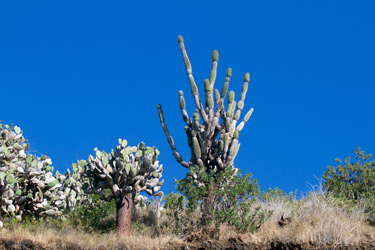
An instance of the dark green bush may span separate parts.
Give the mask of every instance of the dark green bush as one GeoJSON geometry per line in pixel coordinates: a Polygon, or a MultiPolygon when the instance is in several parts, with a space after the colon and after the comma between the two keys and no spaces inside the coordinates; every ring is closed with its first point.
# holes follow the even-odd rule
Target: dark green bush
{"type": "Polygon", "coordinates": [[[323,175],[324,182],[323,187],[327,192],[333,194],[339,198],[343,198],[354,201],[373,196],[375,192],[375,160],[370,161],[372,154],[367,155],[359,148],[353,151],[355,152],[357,161],[352,163],[350,157],[347,157],[343,163],[341,159],[335,159],[337,166],[328,166],[326,171],[323,175]]]}
{"type": "Polygon", "coordinates": [[[83,204],[77,207],[68,214],[67,217],[73,227],[86,231],[93,232],[107,232],[116,228],[116,224],[115,217],[110,215],[116,214],[116,207],[114,199],[110,202],[106,202],[100,199],[100,196],[95,194],[96,195],[90,195],[91,202],[87,204],[83,204]]]}

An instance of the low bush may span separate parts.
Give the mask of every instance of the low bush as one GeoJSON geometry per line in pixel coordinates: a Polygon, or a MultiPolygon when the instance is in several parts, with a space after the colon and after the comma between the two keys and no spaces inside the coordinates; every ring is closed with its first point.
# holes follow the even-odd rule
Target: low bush
{"type": "Polygon", "coordinates": [[[256,179],[253,179],[251,174],[242,175],[238,169],[228,168],[218,173],[208,173],[198,168],[191,170],[186,178],[176,182],[177,184],[177,190],[181,193],[168,195],[166,203],[167,215],[171,217],[175,222],[177,233],[180,229],[182,224],[184,225],[186,230],[207,225],[205,221],[201,221],[203,217],[202,206],[204,203],[204,199],[208,199],[208,193],[210,189],[213,190],[213,202],[211,202],[209,224],[213,223],[218,227],[222,224],[226,224],[234,226],[241,231],[254,231],[260,227],[272,212],[255,205],[256,199],[260,196],[259,185],[256,179]],[[191,218],[196,217],[201,218],[192,221],[183,217],[191,218]],[[195,180],[200,180],[204,182],[204,185],[195,180]],[[191,175],[196,175],[196,178],[190,178],[191,175]],[[220,184],[217,183],[217,179],[221,180],[220,184]]]}
{"type": "Polygon", "coordinates": [[[344,162],[340,159],[335,159],[337,166],[328,166],[326,171],[323,175],[323,179],[325,180],[323,187],[327,194],[344,201],[354,204],[364,206],[369,220],[371,224],[375,223],[375,160],[370,160],[373,154],[367,154],[358,147],[355,151],[357,162],[351,162],[351,158],[347,157],[344,162]]]}

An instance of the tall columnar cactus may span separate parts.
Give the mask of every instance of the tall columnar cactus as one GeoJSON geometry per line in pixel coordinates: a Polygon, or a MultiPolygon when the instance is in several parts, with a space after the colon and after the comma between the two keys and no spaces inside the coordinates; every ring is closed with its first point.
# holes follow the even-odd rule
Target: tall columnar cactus
{"type": "MultiPolygon", "coordinates": [[[[219,56],[216,50],[212,53],[212,67],[209,79],[204,80],[205,101],[202,103],[192,72],[192,67],[185,49],[183,38],[179,35],[178,39],[190,85],[192,95],[197,109],[190,118],[187,112],[183,91],[179,90],[179,100],[182,117],[186,124],[185,128],[191,153],[190,161],[184,161],[177,149],[166,125],[161,105],[157,105],[161,124],[171,149],[176,160],[183,166],[192,170],[203,169],[207,173],[213,173],[215,179],[215,173],[221,172],[227,168],[234,168],[233,163],[240,146],[238,139],[240,130],[241,131],[253,112],[253,108],[251,108],[240,122],[240,117],[242,112],[250,78],[249,72],[245,74],[243,86],[238,102],[235,101],[235,94],[233,90],[228,93],[229,80],[232,74],[231,68],[228,69],[223,87],[221,92],[214,88],[216,77],[219,56]],[[225,99],[227,95],[227,108],[225,108],[225,99]]],[[[204,183],[195,173],[189,172],[190,177],[194,178],[199,184],[208,186],[208,183],[204,183]]],[[[214,193],[211,186],[205,200],[209,203],[213,201],[212,193],[214,193]]],[[[222,180],[215,180],[218,185],[222,180]]]]}
{"type": "Polygon", "coordinates": [[[187,168],[198,166],[217,172],[229,167],[233,167],[233,162],[236,156],[240,146],[238,139],[240,130],[241,131],[253,112],[253,107],[249,110],[241,122],[239,123],[240,116],[244,107],[244,102],[250,79],[249,73],[245,74],[242,90],[239,101],[235,102],[235,95],[234,91],[230,91],[227,98],[228,102],[227,110],[224,106],[224,100],[227,95],[229,83],[232,72],[231,68],[228,69],[224,84],[221,93],[216,89],[214,89],[218,60],[218,51],[215,50],[212,55],[212,66],[210,78],[204,80],[205,100],[205,105],[203,106],[192,72],[192,67],[185,49],[183,39],[180,35],[178,39],[190,85],[191,91],[193,97],[197,108],[190,119],[188,115],[185,106],[184,94],[180,89],[179,94],[179,99],[182,117],[186,124],[185,129],[188,139],[188,143],[191,150],[191,158],[189,162],[183,160],[180,154],[177,150],[172,137],[169,132],[165,121],[161,105],[159,103],[158,108],[160,121],[176,160],[183,166],[187,168]]]}
{"type": "Polygon", "coordinates": [[[45,215],[60,215],[65,205],[65,195],[61,183],[67,178],[57,172],[55,176],[53,176],[52,160],[44,154],[40,158],[26,152],[29,146],[23,136],[23,132],[19,127],[0,124],[0,184],[1,200],[0,198],[1,213],[10,214],[20,220],[23,214],[38,217],[45,215]]]}
{"type": "Polygon", "coordinates": [[[157,160],[159,153],[157,148],[146,147],[143,142],[136,147],[127,146],[127,141],[119,139],[119,143],[115,150],[108,154],[95,148],[96,156],[90,155],[88,161],[82,160],[78,164],[82,166],[86,166],[86,174],[89,178],[88,182],[84,183],[83,188],[87,194],[95,193],[99,194],[102,200],[109,201],[114,198],[116,202],[117,213],[116,218],[117,229],[120,234],[127,235],[131,233],[131,212],[135,201],[138,194],[143,191],[150,195],[161,195],[160,188],[164,181],[160,181],[163,169],[157,160]],[[105,189],[110,189],[112,194],[106,197],[105,189]]]}

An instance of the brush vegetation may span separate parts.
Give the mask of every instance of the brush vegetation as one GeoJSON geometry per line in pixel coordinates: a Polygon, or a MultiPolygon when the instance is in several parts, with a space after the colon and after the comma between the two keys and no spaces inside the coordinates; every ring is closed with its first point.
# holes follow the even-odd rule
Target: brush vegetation
{"type": "Polygon", "coordinates": [[[278,189],[270,190],[251,202],[254,208],[258,207],[264,211],[273,211],[267,214],[267,219],[254,231],[246,231],[229,222],[222,222],[220,216],[214,224],[201,228],[198,222],[201,217],[201,210],[189,208],[184,201],[181,194],[171,194],[166,198],[168,207],[162,211],[159,223],[156,223],[155,210],[159,201],[155,200],[148,202],[147,206],[137,207],[133,210],[131,235],[126,237],[120,237],[116,231],[116,220],[115,216],[116,206],[114,202],[100,204],[103,206],[88,207],[82,206],[63,218],[50,218],[37,220],[32,218],[20,221],[10,218],[4,218],[4,226],[0,233],[2,239],[11,239],[20,246],[31,239],[35,245],[45,248],[60,249],[64,246],[73,249],[172,249],[179,246],[192,244],[193,246],[208,241],[216,241],[224,244],[234,239],[240,240],[243,244],[252,245],[261,245],[267,242],[292,242],[296,244],[319,247],[330,246],[355,246],[374,243],[375,239],[375,229],[369,222],[370,217],[366,200],[356,203],[346,202],[326,193],[312,191],[298,200],[293,194],[287,195],[278,189]],[[290,223],[284,226],[280,226],[280,217],[290,219],[290,223]]]}

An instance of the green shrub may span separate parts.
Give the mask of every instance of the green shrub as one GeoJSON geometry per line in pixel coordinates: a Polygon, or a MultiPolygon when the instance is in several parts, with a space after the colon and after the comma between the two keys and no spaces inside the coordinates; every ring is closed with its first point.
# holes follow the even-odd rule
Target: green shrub
{"type": "Polygon", "coordinates": [[[373,196],[375,191],[375,160],[370,161],[372,154],[367,155],[359,147],[355,151],[357,162],[352,163],[350,157],[347,157],[343,164],[341,159],[336,159],[337,166],[328,166],[326,171],[323,175],[324,182],[323,187],[327,192],[333,194],[339,198],[344,198],[349,200],[356,201],[362,198],[365,198],[373,196]]]}
{"type": "Polygon", "coordinates": [[[187,213],[187,202],[186,198],[183,194],[179,193],[172,193],[165,197],[165,202],[164,206],[166,215],[170,218],[169,224],[165,230],[169,231],[177,235],[182,235],[187,232],[192,230],[196,225],[197,220],[193,214],[193,210],[189,210],[187,213]]]}
{"type": "Polygon", "coordinates": [[[70,224],[74,227],[80,230],[92,232],[107,232],[116,228],[116,224],[115,217],[110,215],[116,214],[116,205],[114,199],[110,202],[106,202],[100,199],[99,195],[94,194],[90,196],[91,202],[89,203],[83,204],[70,211],[70,214],[67,216],[70,224]]]}
{"type": "MultiPolygon", "coordinates": [[[[217,227],[221,224],[227,224],[235,226],[239,231],[256,231],[273,212],[262,210],[259,206],[255,206],[256,198],[260,196],[259,185],[256,179],[251,179],[252,175],[249,173],[245,175],[241,175],[240,170],[232,168],[228,168],[218,173],[207,173],[204,169],[194,168],[188,173],[187,177],[177,182],[177,189],[187,197],[187,205],[186,212],[188,215],[197,209],[201,209],[202,204],[211,204],[210,208],[210,215],[208,223],[214,223],[217,227]],[[212,190],[214,199],[212,202],[205,202],[204,199],[209,199],[209,191],[212,190]],[[218,179],[222,181],[219,184],[217,181],[218,179]],[[203,186],[201,180],[205,183],[203,186]]],[[[171,196],[170,200],[175,202],[169,202],[174,205],[174,209],[181,210],[185,200],[179,196],[171,196]]],[[[205,225],[206,221],[202,221],[198,225],[205,225]]]]}
{"type": "Polygon", "coordinates": [[[292,201],[296,200],[296,193],[290,192],[289,194],[282,190],[277,187],[274,189],[270,188],[266,191],[263,191],[262,194],[259,199],[264,202],[270,201],[273,200],[280,200],[288,202],[292,202],[292,201]]]}
{"type": "Polygon", "coordinates": [[[344,200],[357,205],[360,201],[365,206],[366,211],[370,217],[372,224],[375,220],[375,166],[375,160],[370,161],[372,154],[367,154],[358,147],[355,151],[357,162],[351,162],[351,158],[347,157],[344,162],[340,159],[335,159],[337,166],[328,166],[326,171],[323,175],[324,182],[323,189],[330,195],[336,198],[344,200]]]}

